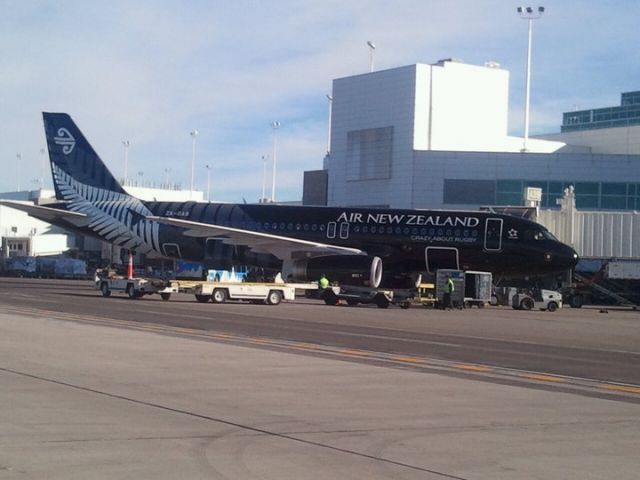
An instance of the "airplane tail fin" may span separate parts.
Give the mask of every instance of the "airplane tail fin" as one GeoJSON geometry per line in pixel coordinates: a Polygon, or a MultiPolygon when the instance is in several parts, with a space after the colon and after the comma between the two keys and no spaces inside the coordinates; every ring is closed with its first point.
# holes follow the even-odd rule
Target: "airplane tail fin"
{"type": "Polygon", "coordinates": [[[43,117],[56,197],[60,200],[66,200],[64,192],[68,189],[70,182],[112,192],[127,194],[86,139],[69,115],[62,113],[51,113],[43,112],[43,117]]]}

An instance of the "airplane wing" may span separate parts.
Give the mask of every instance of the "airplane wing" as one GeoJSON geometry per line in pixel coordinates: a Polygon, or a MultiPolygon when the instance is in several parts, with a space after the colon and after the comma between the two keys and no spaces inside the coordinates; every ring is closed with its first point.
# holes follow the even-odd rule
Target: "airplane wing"
{"type": "Polygon", "coordinates": [[[82,227],[88,223],[88,219],[86,214],[37,205],[30,202],[25,202],[6,200],[0,200],[0,205],[22,211],[40,220],[54,224],[59,224],[61,220],[65,221],[76,227],[82,227]]]}
{"type": "Polygon", "coordinates": [[[147,216],[146,219],[165,224],[180,227],[186,229],[184,235],[193,237],[216,238],[229,245],[250,247],[256,253],[270,253],[282,260],[286,260],[303,257],[307,258],[330,255],[362,255],[366,253],[359,249],[345,247],[302,240],[281,236],[222,226],[165,217],[147,216]]]}

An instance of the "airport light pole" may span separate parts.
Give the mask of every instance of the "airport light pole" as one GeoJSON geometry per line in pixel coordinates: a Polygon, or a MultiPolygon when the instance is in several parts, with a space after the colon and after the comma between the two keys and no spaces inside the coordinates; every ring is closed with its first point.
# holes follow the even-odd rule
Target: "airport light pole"
{"type": "Polygon", "coordinates": [[[367,41],[367,46],[369,47],[370,51],[370,72],[374,72],[374,56],[376,48],[376,45],[371,41],[367,41]]]}
{"type": "Polygon", "coordinates": [[[326,97],[328,101],[328,131],[327,150],[327,154],[331,153],[330,152],[331,146],[331,139],[332,127],[331,123],[332,117],[332,106],[333,98],[330,94],[326,94],[326,97]]]}
{"type": "Polygon", "coordinates": [[[20,191],[21,189],[21,163],[22,155],[19,153],[16,154],[16,155],[18,170],[18,179],[17,177],[18,183],[18,189],[16,190],[20,191]]]}
{"type": "Polygon", "coordinates": [[[260,201],[260,203],[265,203],[266,197],[265,199],[266,189],[266,168],[268,156],[264,155],[262,155],[263,168],[262,185],[262,195],[260,201]]]}
{"type": "Polygon", "coordinates": [[[194,181],[195,158],[196,154],[196,138],[198,134],[198,130],[194,129],[190,134],[192,138],[192,152],[191,171],[190,194],[190,199],[193,199],[194,181]]]}
{"type": "Polygon", "coordinates": [[[522,152],[528,152],[529,121],[530,95],[531,60],[532,28],[532,22],[541,17],[545,10],[544,6],[539,6],[536,11],[531,7],[517,7],[517,11],[521,19],[528,21],[528,37],[527,60],[525,95],[525,109],[523,145],[522,152]]]}
{"type": "Polygon", "coordinates": [[[281,125],[279,121],[275,121],[270,124],[273,130],[273,154],[272,177],[272,182],[271,201],[275,202],[276,171],[277,151],[277,131],[281,125]]]}
{"type": "Polygon", "coordinates": [[[122,143],[122,144],[124,148],[124,173],[123,182],[126,187],[127,182],[128,170],[128,150],[130,145],[130,141],[125,139],[122,143]]]}
{"type": "Polygon", "coordinates": [[[171,168],[166,168],[164,169],[165,175],[165,185],[168,190],[169,187],[169,175],[171,171],[171,168]]]}
{"type": "Polygon", "coordinates": [[[41,169],[40,186],[41,190],[44,189],[45,172],[46,166],[45,168],[46,162],[45,156],[46,152],[47,151],[43,148],[40,149],[41,159],[41,169]]]}
{"type": "Polygon", "coordinates": [[[208,164],[204,166],[207,170],[207,201],[210,202],[210,178],[211,166],[212,165],[208,164]]]}

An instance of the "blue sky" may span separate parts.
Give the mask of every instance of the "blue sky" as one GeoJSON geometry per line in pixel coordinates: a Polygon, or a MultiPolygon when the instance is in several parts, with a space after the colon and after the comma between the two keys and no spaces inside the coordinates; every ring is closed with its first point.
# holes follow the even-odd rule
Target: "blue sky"
{"type": "MultiPolygon", "coordinates": [[[[258,200],[262,185],[262,155],[272,155],[271,121],[281,121],[278,137],[277,199],[284,201],[301,199],[303,170],[321,168],[327,137],[327,99],[332,79],[366,72],[369,65],[368,39],[376,43],[376,70],[454,57],[475,65],[493,59],[510,72],[510,134],[518,135],[522,129],[527,24],[516,13],[517,2],[502,0],[400,0],[392,2],[373,0],[241,1],[0,1],[0,188],[0,192],[36,186],[35,179],[41,177],[44,138],[40,111],[69,112],[115,175],[121,178],[124,168],[122,139],[130,140],[128,176],[161,183],[168,167],[173,181],[189,186],[192,129],[198,129],[196,187],[206,188],[206,163],[213,166],[211,180],[212,198],[225,201],[258,200]]],[[[558,131],[563,110],[618,105],[620,92],[640,90],[639,1],[545,1],[546,14],[534,23],[531,134],[558,131]]],[[[45,186],[50,185],[48,169],[45,186]]]]}

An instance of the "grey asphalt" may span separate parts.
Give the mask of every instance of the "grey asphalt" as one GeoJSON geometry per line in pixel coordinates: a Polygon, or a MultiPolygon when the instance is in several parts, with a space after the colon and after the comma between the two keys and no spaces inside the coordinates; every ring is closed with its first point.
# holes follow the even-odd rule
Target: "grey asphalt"
{"type": "Polygon", "coordinates": [[[442,312],[419,307],[403,310],[398,308],[380,309],[373,307],[334,307],[306,300],[274,307],[248,304],[199,304],[189,295],[174,296],[170,302],[162,302],[157,295],[134,301],[122,296],[103,298],[90,282],[0,278],[0,302],[9,305],[23,305],[76,314],[89,314],[146,324],[150,323],[235,334],[287,340],[408,355],[417,355],[451,361],[476,363],[531,371],[640,385],[640,312],[607,308],[608,313],[600,313],[600,308],[566,309],[553,313],[516,311],[509,308],[492,308],[442,312]]]}
{"type": "Polygon", "coordinates": [[[42,318],[1,314],[0,319],[1,404],[0,469],[1,478],[111,478],[470,478],[637,478],[640,424],[639,405],[529,389],[277,352],[42,318]]]}
{"type": "MultiPolygon", "coordinates": [[[[247,305],[198,305],[187,297],[175,302],[99,298],[85,283],[2,279],[0,289],[0,478],[92,479],[97,478],[354,478],[463,478],[467,479],[558,478],[636,478],[640,467],[640,405],[629,401],[599,398],[558,390],[499,384],[470,377],[431,373],[238,345],[171,334],[172,321],[198,332],[199,328],[269,338],[274,333],[296,341],[302,337],[328,343],[353,339],[350,349],[362,344],[373,350],[382,345],[420,345],[420,355],[437,354],[447,341],[491,340],[483,364],[502,356],[518,358],[520,345],[547,347],[561,357],[542,365],[563,364],[566,350],[600,351],[612,366],[619,362],[617,355],[638,355],[638,315],[634,312],[586,310],[555,313],[510,312],[504,309],[440,313],[419,309],[334,308],[304,302],[274,307],[247,305]],[[110,319],[112,327],[82,322],[83,317],[110,319]],[[285,326],[303,322],[288,335],[285,326]],[[135,331],[127,326],[137,324],[145,327],[135,331]]],[[[585,367],[586,371],[609,377],[610,368],[585,367]]],[[[400,350],[409,355],[414,346],[400,350]]]]}

